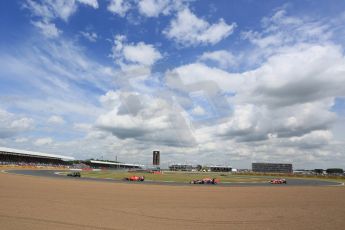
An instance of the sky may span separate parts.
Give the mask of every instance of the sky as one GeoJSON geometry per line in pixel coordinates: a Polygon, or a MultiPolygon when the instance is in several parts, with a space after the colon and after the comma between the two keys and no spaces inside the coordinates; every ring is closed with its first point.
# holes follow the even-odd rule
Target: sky
{"type": "Polygon", "coordinates": [[[269,0],[104,0],[15,0],[0,2],[0,146],[71,156],[80,159],[94,158],[120,161],[129,163],[152,164],[152,150],[161,150],[161,163],[163,167],[173,164],[229,165],[235,168],[251,168],[251,162],[273,162],[292,163],[295,169],[302,168],[310,169],[336,167],[345,168],[345,58],[344,53],[345,39],[345,2],[341,0],[328,1],[318,0],[291,1],[269,0]]]}

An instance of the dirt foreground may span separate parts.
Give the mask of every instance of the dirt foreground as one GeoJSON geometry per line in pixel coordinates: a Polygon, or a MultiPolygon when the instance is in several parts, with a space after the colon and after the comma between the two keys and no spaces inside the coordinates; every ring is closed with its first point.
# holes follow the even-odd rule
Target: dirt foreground
{"type": "Polygon", "coordinates": [[[141,229],[145,230],[172,229],[304,229],[345,229],[345,186],[337,187],[271,187],[223,187],[195,185],[197,186],[175,186],[124,184],[44,178],[0,173],[0,228],[5,230],[20,229],[50,230],[59,229],[97,229],[107,230],[120,229],[141,229]]]}

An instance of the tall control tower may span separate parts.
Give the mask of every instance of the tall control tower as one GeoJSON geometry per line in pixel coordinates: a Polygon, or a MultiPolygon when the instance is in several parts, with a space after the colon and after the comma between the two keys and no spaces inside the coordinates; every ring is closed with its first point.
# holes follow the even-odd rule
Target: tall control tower
{"type": "Polygon", "coordinates": [[[160,165],[160,151],[153,151],[153,165],[158,166],[160,165]]]}

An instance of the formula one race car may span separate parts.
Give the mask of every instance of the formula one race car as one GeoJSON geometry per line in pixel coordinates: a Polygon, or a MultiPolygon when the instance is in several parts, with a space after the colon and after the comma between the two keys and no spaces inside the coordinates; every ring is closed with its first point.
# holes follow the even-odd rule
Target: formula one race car
{"type": "Polygon", "coordinates": [[[268,182],[271,184],[286,184],[287,183],[286,179],[282,179],[278,178],[280,179],[273,179],[268,182]]]}
{"type": "Polygon", "coordinates": [[[206,178],[202,179],[201,180],[199,179],[193,180],[189,183],[192,184],[215,184],[219,183],[219,180],[215,178],[211,179],[212,178],[206,178]]]}
{"type": "Polygon", "coordinates": [[[74,177],[81,177],[81,176],[80,172],[70,172],[72,173],[68,173],[67,176],[74,177]]]}
{"type": "Polygon", "coordinates": [[[122,180],[131,181],[144,181],[145,180],[144,176],[129,176],[131,177],[127,177],[122,180]]]}

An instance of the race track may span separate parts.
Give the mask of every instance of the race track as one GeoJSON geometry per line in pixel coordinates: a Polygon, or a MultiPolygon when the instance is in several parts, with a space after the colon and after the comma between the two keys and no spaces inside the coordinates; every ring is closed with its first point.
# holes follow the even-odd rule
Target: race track
{"type": "MultiPolygon", "coordinates": [[[[111,183],[120,183],[150,184],[159,185],[182,186],[216,186],[214,185],[193,185],[188,183],[168,182],[145,181],[143,182],[131,182],[113,179],[92,178],[88,178],[80,177],[82,178],[69,177],[56,174],[62,171],[50,170],[9,170],[6,172],[11,173],[25,175],[45,177],[60,179],[73,180],[101,181],[111,183]]],[[[244,182],[222,183],[215,185],[218,186],[227,187],[242,186],[275,186],[273,187],[280,186],[334,186],[341,185],[341,183],[321,180],[309,179],[297,179],[287,178],[287,184],[282,184],[278,185],[274,184],[258,182],[244,182]]]]}
{"type": "Polygon", "coordinates": [[[266,183],[203,185],[192,185],[180,183],[155,183],[151,182],[135,183],[103,179],[72,178],[54,174],[55,170],[1,170],[6,173],[0,173],[0,229],[13,230],[31,229],[40,230],[121,230],[133,229],[148,230],[174,230],[178,229],[199,230],[226,230],[230,229],[243,230],[265,230],[269,229],[290,230],[307,230],[322,229],[343,230],[345,225],[345,186],[331,186],[337,184],[317,181],[297,180],[288,180],[288,185],[271,185],[266,183]]]}

